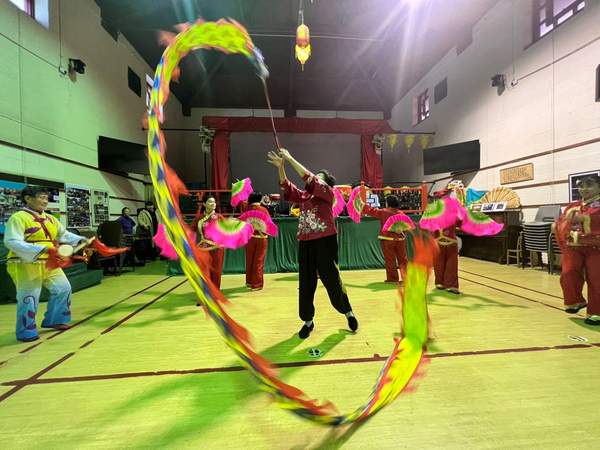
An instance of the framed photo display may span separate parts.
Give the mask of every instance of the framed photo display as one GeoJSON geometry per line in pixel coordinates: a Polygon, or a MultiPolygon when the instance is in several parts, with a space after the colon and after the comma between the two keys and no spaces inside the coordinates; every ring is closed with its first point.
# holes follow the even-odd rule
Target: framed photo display
{"type": "Polygon", "coordinates": [[[596,174],[600,176],[600,169],[591,171],[578,173],[569,175],[569,203],[579,200],[581,199],[579,192],[577,188],[577,182],[582,179],[583,179],[587,176],[596,174]]]}
{"type": "Polygon", "coordinates": [[[73,185],[67,184],[65,187],[66,191],[67,219],[67,226],[77,228],[90,228],[92,224],[90,206],[90,189],[85,186],[73,185]]]}
{"type": "Polygon", "coordinates": [[[23,183],[4,180],[0,180],[0,233],[4,233],[5,229],[5,225],[11,215],[21,209],[23,205],[21,201],[21,191],[26,185],[23,183]]]}
{"type": "Polygon", "coordinates": [[[94,189],[92,192],[92,198],[91,196],[92,203],[93,221],[93,225],[97,226],[104,222],[110,221],[109,214],[109,199],[108,192],[94,189]]]}

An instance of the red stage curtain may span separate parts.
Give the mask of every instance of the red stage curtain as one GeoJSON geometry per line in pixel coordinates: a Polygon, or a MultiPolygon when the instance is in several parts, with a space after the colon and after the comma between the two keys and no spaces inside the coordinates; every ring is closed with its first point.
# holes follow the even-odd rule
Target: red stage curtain
{"type": "MultiPolygon", "coordinates": [[[[381,187],[383,182],[383,171],[379,155],[375,153],[372,142],[372,135],[380,133],[395,133],[386,120],[340,119],[319,119],[297,118],[274,118],[275,126],[278,132],[297,133],[326,133],[361,134],[361,178],[372,187],[381,187]]],[[[217,130],[213,141],[212,154],[212,189],[229,189],[229,158],[230,154],[229,133],[234,132],[272,132],[271,118],[243,117],[216,117],[204,116],[202,123],[206,127],[217,130]]]]}
{"type": "Polygon", "coordinates": [[[226,131],[217,131],[213,139],[212,148],[212,158],[211,181],[212,189],[229,189],[229,169],[230,147],[230,133],[226,131]]]}
{"type": "Polygon", "coordinates": [[[373,136],[371,135],[361,135],[361,178],[365,183],[374,188],[381,188],[383,183],[383,170],[381,162],[381,157],[376,153],[372,142],[373,136]]]}

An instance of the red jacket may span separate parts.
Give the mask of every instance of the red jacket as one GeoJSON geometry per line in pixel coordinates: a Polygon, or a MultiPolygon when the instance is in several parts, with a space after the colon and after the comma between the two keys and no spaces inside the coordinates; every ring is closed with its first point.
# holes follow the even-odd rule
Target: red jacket
{"type": "Polygon", "coordinates": [[[300,190],[292,183],[286,179],[281,185],[285,200],[300,204],[300,212],[297,236],[298,240],[312,240],[334,235],[337,233],[332,211],[334,199],[333,189],[317,177],[311,173],[307,173],[302,177],[306,184],[306,190],[300,190]]]}

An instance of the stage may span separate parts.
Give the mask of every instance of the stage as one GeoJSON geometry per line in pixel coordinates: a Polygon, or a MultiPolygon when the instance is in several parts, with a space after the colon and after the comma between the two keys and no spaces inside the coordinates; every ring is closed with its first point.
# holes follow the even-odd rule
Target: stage
{"type": "MultiPolygon", "coordinates": [[[[228,448],[232,449],[377,448],[596,448],[600,365],[600,330],[583,324],[583,315],[564,314],[558,277],[537,269],[523,269],[465,258],[459,260],[461,296],[431,289],[428,298],[435,338],[428,350],[431,361],[416,387],[359,427],[333,429],[314,425],[278,408],[242,368],[202,310],[195,306],[195,298],[184,276],[166,276],[166,262],[158,262],[119,277],[106,277],[101,285],[73,294],[74,328],[65,332],[43,330],[41,341],[25,344],[14,341],[15,305],[0,305],[0,415],[2,448],[228,448]]],[[[367,397],[399,330],[395,286],[383,283],[384,269],[341,272],[361,328],[355,335],[346,330],[346,320],[332,309],[321,284],[317,290],[315,330],[305,342],[295,335],[301,325],[297,315],[297,273],[266,274],[264,291],[251,292],[244,288],[244,275],[223,276],[223,291],[232,303],[229,312],[252,332],[258,349],[281,366],[282,379],[299,387],[313,398],[332,401],[345,413],[367,397]],[[307,352],[317,347],[323,355],[314,359],[307,352]]]]}

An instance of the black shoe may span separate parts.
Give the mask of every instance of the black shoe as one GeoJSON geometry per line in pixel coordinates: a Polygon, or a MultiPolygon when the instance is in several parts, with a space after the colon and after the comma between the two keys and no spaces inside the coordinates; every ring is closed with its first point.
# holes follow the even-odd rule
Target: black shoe
{"type": "Polygon", "coordinates": [[[30,342],[35,341],[41,338],[39,336],[35,336],[33,337],[18,339],[18,341],[23,342],[30,342]]]}
{"type": "Polygon", "coordinates": [[[590,318],[586,318],[584,321],[584,323],[589,325],[596,326],[600,326],[600,320],[594,320],[590,318]]]}
{"type": "Polygon", "coordinates": [[[357,317],[351,316],[349,317],[347,317],[348,326],[352,332],[356,332],[358,328],[358,322],[356,318],[357,317]]]}
{"type": "Polygon", "coordinates": [[[301,339],[305,339],[309,337],[311,333],[314,328],[314,321],[310,326],[310,327],[305,324],[303,326],[300,330],[298,334],[301,339]]]}
{"type": "Polygon", "coordinates": [[[586,302],[582,302],[574,305],[569,305],[569,306],[565,308],[565,312],[570,314],[574,314],[579,312],[579,310],[580,310],[587,307],[587,303],[586,302]]]}

